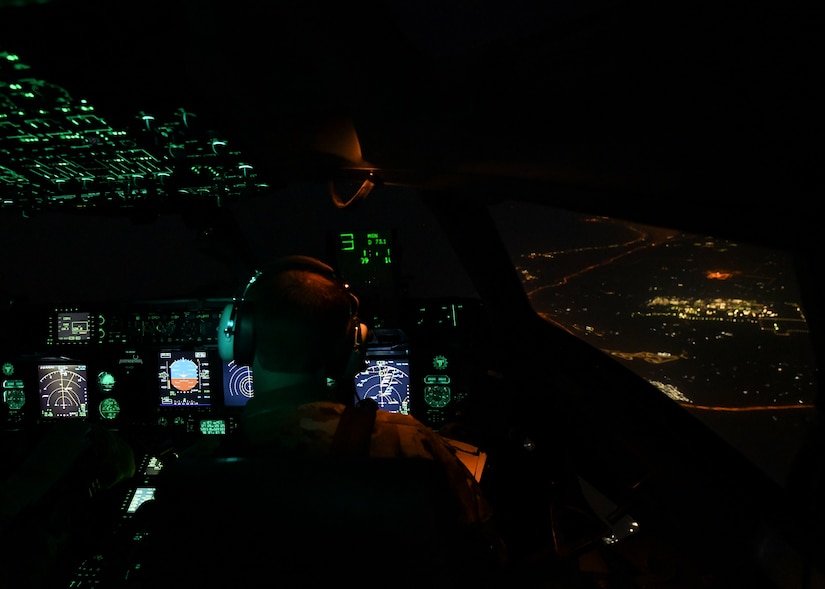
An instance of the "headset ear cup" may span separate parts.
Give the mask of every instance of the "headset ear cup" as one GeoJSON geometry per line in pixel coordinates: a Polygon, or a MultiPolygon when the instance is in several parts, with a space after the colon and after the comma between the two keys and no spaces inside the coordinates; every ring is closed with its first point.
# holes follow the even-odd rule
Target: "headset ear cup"
{"type": "Polygon", "coordinates": [[[233,303],[228,303],[224,308],[217,327],[217,344],[219,356],[223,362],[230,362],[234,360],[234,326],[236,305],[233,303]]]}
{"type": "Polygon", "coordinates": [[[367,339],[369,330],[365,323],[361,323],[356,317],[355,324],[355,341],[341,373],[344,378],[351,378],[365,369],[365,357],[366,347],[365,343],[367,339]]]}
{"type": "Polygon", "coordinates": [[[255,349],[254,316],[252,306],[254,305],[249,301],[245,301],[242,308],[239,305],[235,312],[234,329],[234,340],[233,345],[234,359],[237,364],[252,366],[254,359],[255,349]]]}

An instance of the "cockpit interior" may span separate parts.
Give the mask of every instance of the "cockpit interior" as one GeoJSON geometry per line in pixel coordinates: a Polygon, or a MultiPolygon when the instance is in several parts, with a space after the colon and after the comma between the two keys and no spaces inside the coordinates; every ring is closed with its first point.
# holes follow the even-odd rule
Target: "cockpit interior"
{"type": "MultiPolygon", "coordinates": [[[[134,516],[154,495],[164,463],[196,440],[231,435],[256,385],[251,367],[220,360],[220,317],[262,266],[285,255],[311,255],[333,266],[358,296],[360,318],[370,329],[364,368],[353,380],[354,403],[368,396],[386,411],[408,413],[447,438],[490,498],[507,551],[510,586],[566,588],[825,588],[825,447],[821,374],[825,360],[820,213],[815,200],[823,195],[822,7],[708,1],[678,8],[653,2],[415,2],[363,0],[342,4],[201,0],[0,0],[0,319],[3,587],[124,589],[137,566],[131,548],[141,540],[134,516]],[[122,440],[134,452],[133,474],[106,485],[113,458],[90,452],[87,437],[91,425],[122,440]]],[[[215,546],[228,561],[231,547],[215,546]]]]}

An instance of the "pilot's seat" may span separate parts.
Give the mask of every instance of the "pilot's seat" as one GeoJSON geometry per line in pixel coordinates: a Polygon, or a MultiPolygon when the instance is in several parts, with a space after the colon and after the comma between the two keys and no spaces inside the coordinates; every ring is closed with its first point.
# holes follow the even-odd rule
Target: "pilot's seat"
{"type": "Polygon", "coordinates": [[[434,460],[402,458],[377,459],[354,455],[308,459],[280,456],[202,458],[180,462],[160,474],[156,499],[140,507],[149,532],[140,553],[140,566],[134,573],[137,586],[152,586],[157,582],[178,582],[194,587],[317,586],[319,581],[351,580],[361,586],[405,586],[452,587],[475,586],[491,581],[500,563],[489,537],[473,526],[455,523],[456,501],[450,493],[442,465],[434,460]]]}

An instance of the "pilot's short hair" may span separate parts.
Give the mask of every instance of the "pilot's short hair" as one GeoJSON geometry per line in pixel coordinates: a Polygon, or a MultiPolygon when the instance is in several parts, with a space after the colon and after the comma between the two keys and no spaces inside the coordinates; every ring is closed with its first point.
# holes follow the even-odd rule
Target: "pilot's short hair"
{"type": "Polygon", "coordinates": [[[263,274],[250,288],[247,298],[253,303],[255,330],[255,349],[258,362],[264,369],[281,372],[313,372],[323,368],[331,370],[351,351],[350,334],[353,328],[353,297],[337,279],[305,268],[298,268],[263,274]]]}

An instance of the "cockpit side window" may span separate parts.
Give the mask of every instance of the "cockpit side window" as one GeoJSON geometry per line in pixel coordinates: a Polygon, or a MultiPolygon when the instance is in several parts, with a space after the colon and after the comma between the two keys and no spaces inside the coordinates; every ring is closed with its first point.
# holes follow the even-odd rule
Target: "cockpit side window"
{"type": "Polygon", "coordinates": [[[816,383],[814,354],[791,253],[605,217],[590,216],[524,202],[508,201],[493,205],[491,211],[533,309],[545,320],[574,335],[630,369],[710,427],[778,482],[783,483],[814,414],[816,383]]]}

